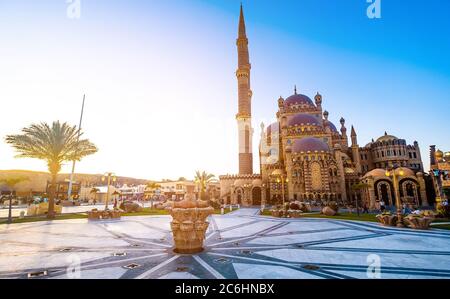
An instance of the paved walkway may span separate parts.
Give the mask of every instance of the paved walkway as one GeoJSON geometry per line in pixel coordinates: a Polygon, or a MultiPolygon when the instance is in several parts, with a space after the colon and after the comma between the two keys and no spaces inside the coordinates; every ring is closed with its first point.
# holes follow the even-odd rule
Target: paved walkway
{"type": "Polygon", "coordinates": [[[171,216],[137,217],[123,217],[120,221],[89,222],[85,219],[5,225],[0,225],[0,242],[2,246],[0,253],[0,278],[26,278],[29,272],[47,271],[45,278],[62,278],[73,277],[67,270],[80,269],[80,278],[171,278],[175,279],[194,278],[319,278],[368,278],[368,270],[371,278],[379,270],[382,278],[450,278],[450,232],[435,229],[426,231],[382,227],[375,223],[321,219],[279,219],[268,217],[255,216],[257,209],[242,209],[229,214],[212,216],[207,234],[205,251],[195,256],[174,254],[171,249],[173,243],[170,231],[171,216]]]}

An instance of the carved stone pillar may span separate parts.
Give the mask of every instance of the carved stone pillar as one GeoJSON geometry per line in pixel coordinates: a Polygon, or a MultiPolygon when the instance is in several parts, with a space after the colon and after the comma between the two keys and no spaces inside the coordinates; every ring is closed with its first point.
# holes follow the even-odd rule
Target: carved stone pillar
{"type": "Polygon", "coordinates": [[[422,201],[422,205],[425,206],[429,206],[428,198],[427,197],[425,180],[424,180],[422,172],[417,174],[418,180],[418,181],[420,189],[420,196],[422,201]]]}

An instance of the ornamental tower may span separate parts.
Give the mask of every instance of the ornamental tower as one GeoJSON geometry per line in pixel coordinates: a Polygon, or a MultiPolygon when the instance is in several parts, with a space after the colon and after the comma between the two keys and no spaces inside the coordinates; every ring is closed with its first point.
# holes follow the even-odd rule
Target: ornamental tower
{"type": "Polygon", "coordinates": [[[252,135],[253,137],[253,131],[251,123],[251,103],[252,93],[250,83],[250,75],[251,65],[249,59],[248,42],[242,5],[241,4],[239,24],[239,29],[237,41],[238,59],[238,68],[236,72],[236,75],[238,83],[238,112],[236,116],[238,125],[239,139],[239,174],[244,175],[253,174],[252,135]]]}

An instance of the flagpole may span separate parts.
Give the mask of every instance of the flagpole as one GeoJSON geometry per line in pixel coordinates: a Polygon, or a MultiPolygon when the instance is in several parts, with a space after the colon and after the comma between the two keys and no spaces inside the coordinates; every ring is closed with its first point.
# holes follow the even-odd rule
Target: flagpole
{"type": "MultiPolygon", "coordinates": [[[[70,177],[68,192],[68,200],[70,200],[72,191],[73,181],[74,174],[76,161],[74,160],[73,159],[72,168],[72,169],[70,177]]],[[[84,110],[85,99],[85,95],[83,95],[83,98],[81,112],[79,124],[78,128],[78,132],[77,141],[79,141],[81,133],[81,128],[84,110]]]]}

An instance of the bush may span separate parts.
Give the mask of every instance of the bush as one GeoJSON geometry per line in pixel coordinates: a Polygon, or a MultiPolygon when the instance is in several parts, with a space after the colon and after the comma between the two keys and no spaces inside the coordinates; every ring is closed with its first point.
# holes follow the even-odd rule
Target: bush
{"type": "Polygon", "coordinates": [[[301,209],[300,205],[294,202],[290,203],[290,207],[289,205],[290,210],[299,210],[301,209]]]}

